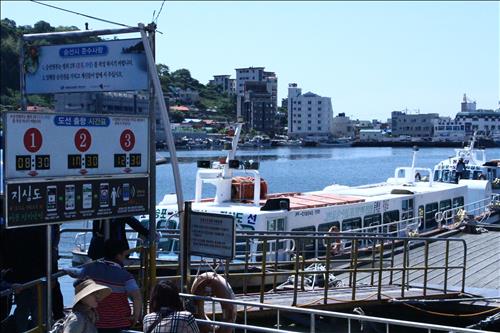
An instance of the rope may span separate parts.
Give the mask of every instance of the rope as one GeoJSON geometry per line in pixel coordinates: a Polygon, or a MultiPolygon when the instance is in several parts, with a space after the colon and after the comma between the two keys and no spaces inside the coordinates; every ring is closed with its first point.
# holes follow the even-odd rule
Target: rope
{"type": "MultiPolygon", "coordinates": [[[[297,307],[303,307],[307,306],[312,305],[320,301],[324,301],[325,297],[320,298],[308,303],[297,305],[297,307]]],[[[330,300],[335,301],[341,303],[349,303],[353,301],[351,300],[347,300],[339,299],[331,297],[327,297],[327,300],[330,300]]],[[[365,301],[373,297],[374,296],[378,295],[378,293],[374,293],[362,299],[355,299],[356,302],[361,301],[365,301]]],[[[379,294],[388,298],[392,300],[395,298],[391,296],[383,293],[379,294]]]]}
{"type": "Polygon", "coordinates": [[[116,22],[104,19],[103,19],[93,16],[77,12],[66,9],[52,5],[51,5],[34,0],[30,0],[31,2],[46,6],[52,8],[66,12],[72,13],[77,15],[82,16],[96,20],[124,27],[131,28],[133,28],[131,26],[116,22]]]}
{"type": "Polygon", "coordinates": [[[500,310],[500,307],[496,307],[492,309],[487,310],[475,313],[461,314],[455,314],[445,313],[433,311],[422,309],[416,306],[406,303],[401,303],[403,304],[414,309],[431,314],[448,317],[473,317],[500,310]]]}

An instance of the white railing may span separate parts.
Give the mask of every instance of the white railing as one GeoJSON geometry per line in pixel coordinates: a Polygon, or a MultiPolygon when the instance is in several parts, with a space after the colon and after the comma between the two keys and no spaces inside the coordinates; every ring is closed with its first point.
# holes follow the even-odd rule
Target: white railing
{"type": "MultiPolygon", "coordinates": [[[[210,320],[195,319],[199,324],[212,326],[215,330],[215,326],[220,326],[240,329],[245,332],[249,331],[254,332],[298,332],[283,329],[283,323],[281,319],[283,313],[290,313],[309,317],[310,322],[308,331],[312,333],[316,332],[316,318],[325,318],[342,319],[346,321],[347,327],[347,333],[360,331],[355,325],[356,322],[362,325],[373,324],[384,325],[386,333],[391,332],[391,327],[398,326],[397,330],[401,332],[401,327],[422,329],[428,332],[434,331],[462,333],[470,333],[489,332],[484,330],[478,330],[456,327],[400,320],[362,315],[303,308],[254,302],[240,301],[233,299],[225,299],[213,297],[188,294],[180,294],[181,297],[188,300],[197,300],[211,303],[212,312],[210,320]],[[229,323],[216,320],[216,303],[224,304],[231,304],[243,310],[243,323],[229,323]],[[272,319],[271,325],[275,328],[251,325],[248,321],[248,313],[251,308],[261,311],[266,310],[274,314],[268,316],[268,322],[272,319]]],[[[339,331],[345,331],[338,327],[339,331]]]]}
{"type": "Polygon", "coordinates": [[[441,228],[445,226],[450,226],[455,224],[459,225],[462,221],[463,222],[467,215],[471,215],[475,217],[480,217],[480,220],[477,220],[478,224],[487,221],[491,214],[491,206],[500,204],[500,194],[493,194],[488,198],[487,198],[474,202],[461,206],[456,207],[440,212],[436,212],[435,218],[438,223],[438,227],[441,228]]]}

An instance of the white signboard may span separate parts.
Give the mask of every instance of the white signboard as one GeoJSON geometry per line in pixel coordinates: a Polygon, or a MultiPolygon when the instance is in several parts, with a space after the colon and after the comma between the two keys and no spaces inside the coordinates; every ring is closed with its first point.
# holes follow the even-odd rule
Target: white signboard
{"type": "Polygon", "coordinates": [[[37,178],[75,176],[114,175],[112,174],[129,175],[149,172],[149,155],[148,151],[149,137],[149,131],[148,118],[141,116],[121,116],[86,114],[66,114],[27,112],[10,112],[4,114],[4,129],[5,147],[4,158],[6,179],[23,178],[37,178]]]}
{"type": "Polygon", "coordinates": [[[230,259],[234,258],[235,246],[235,226],[234,217],[229,215],[201,213],[192,212],[190,215],[190,254],[204,257],[226,259],[230,259]]]}
{"type": "Polygon", "coordinates": [[[25,56],[25,70],[26,92],[30,94],[43,93],[87,92],[98,91],[112,91],[143,90],[148,88],[147,63],[141,38],[124,40],[108,41],[78,44],[70,44],[47,46],[28,46],[25,56]]]}

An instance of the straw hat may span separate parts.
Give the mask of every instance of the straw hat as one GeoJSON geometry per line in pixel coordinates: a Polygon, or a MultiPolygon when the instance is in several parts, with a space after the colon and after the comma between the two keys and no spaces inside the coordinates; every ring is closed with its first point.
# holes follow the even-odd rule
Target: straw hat
{"type": "Polygon", "coordinates": [[[91,279],[87,279],[75,286],[75,294],[73,306],[80,302],[84,298],[96,292],[96,297],[98,301],[100,301],[105,298],[111,294],[111,288],[98,284],[91,279]]]}

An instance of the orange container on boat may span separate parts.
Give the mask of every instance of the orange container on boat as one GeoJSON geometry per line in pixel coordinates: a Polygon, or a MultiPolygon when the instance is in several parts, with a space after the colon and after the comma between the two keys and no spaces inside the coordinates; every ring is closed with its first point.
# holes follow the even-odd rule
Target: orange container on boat
{"type": "MultiPolygon", "coordinates": [[[[240,176],[232,178],[231,195],[231,199],[236,201],[247,200],[254,200],[254,187],[255,179],[252,177],[244,177],[240,176]]],[[[265,199],[267,195],[267,184],[265,180],[261,178],[260,183],[260,199],[265,199]]]]}

